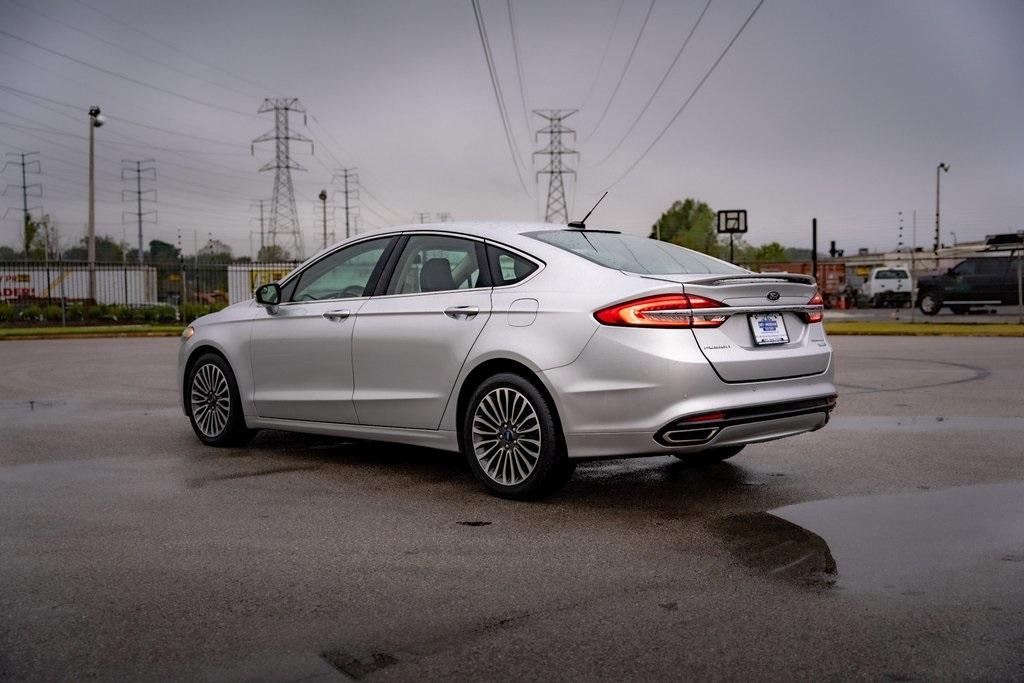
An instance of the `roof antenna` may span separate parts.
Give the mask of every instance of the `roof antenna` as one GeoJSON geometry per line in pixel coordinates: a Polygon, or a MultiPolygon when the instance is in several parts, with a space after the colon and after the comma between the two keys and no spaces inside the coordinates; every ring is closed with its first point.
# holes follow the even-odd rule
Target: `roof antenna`
{"type": "Polygon", "coordinates": [[[604,193],[582,220],[567,223],[570,229],[586,230],[585,222],[590,216],[608,193],[606,190],[604,193]]]}

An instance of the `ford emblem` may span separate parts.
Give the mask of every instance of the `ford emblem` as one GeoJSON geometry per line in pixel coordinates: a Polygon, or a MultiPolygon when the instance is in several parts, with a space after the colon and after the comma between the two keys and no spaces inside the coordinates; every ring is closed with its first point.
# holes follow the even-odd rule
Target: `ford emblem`
{"type": "Polygon", "coordinates": [[[772,301],[776,301],[780,299],[780,292],[772,290],[767,293],[768,300],[772,301]]]}

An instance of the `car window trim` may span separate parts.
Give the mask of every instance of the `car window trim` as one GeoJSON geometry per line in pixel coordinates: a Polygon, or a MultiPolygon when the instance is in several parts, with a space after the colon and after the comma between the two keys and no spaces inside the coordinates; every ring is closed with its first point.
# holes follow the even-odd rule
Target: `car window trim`
{"type": "Polygon", "coordinates": [[[372,294],[375,276],[379,278],[383,269],[381,264],[389,259],[398,241],[402,237],[402,233],[381,234],[367,235],[366,238],[351,242],[347,242],[311,261],[287,276],[279,283],[282,289],[289,285],[293,280],[298,280],[308,269],[343,250],[374,240],[385,239],[389,240],[371,274],[362,296],[328,299],[320,299],[305,301],[293,301],[281,302],[278,306],[287,306],[295,304],[304,305],[329,302],[351,301],[369,298],[372,294]],[[367,290],[371,290],[371,294],[367,294],[367,290]]]}

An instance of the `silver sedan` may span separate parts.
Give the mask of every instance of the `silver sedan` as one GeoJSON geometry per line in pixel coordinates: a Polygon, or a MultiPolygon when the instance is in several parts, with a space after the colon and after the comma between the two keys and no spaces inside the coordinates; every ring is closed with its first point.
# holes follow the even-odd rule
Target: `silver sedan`
{"type": "Polygon", "coordinates": [[[184,411],[200,441],[213,446],[239,445],[258,429],[275,429],[417,445],[462,452],[481,483],[497,495],[516,498],[539,497],[564,485],[580,459],[668,454],[697,463],[716,462],[737,454],[745,445],[821,429],[835,404],[831,348],[822,325],[822,302],[811,277],[788,274],[758,274],[671,244],[611,231],[578,229],[546,224],[447,224],[411,226],[357,237],[320,252],[278,282],[261,286],[252,299],[196,320],[183,334],[178,374],[184,411]]]}

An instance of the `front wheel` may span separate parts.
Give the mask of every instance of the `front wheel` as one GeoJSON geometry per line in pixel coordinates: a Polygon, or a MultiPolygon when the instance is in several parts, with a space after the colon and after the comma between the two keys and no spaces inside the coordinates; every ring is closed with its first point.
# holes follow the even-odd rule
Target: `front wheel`
{"type": "Polygon", "coordinates": [[[710,449],[696,453],[684,454],[674,454],[674,456],[687,464],[700,466],[718,463],[728,459],[738,454],[744,449],[745,445],[736,445],[710,449]]]}
{"type": "Polygon", "coordinates": [[[927,293],[920,296],[918,303],[918,306],[922,313],[929,316],[938,314],[942,306],[942,300],[937,294],[927,293]]]}
{"type": "Polygon", "coordinates": [[[516,373],[500,373],[486,380],[474,391],[468,403],[461,430],[463,452],[474,474],[488,490],[499,496],[516,499],[533,499],[552,493],[562,487],[572,475],[576,464],[566,455],[554,410],[549,401],[534,384],[516,373]]]}
{"type": "Polygon", "coordinates": [[[254,432],[246,428],[234,375],[228,363],[219,355],[208,353],[200,357],[192,366],[186,379],[185,394],[188,413],[193,429],[199,439],[206,445],[222,447],[238,445],[248,440],[254,432]]]}

